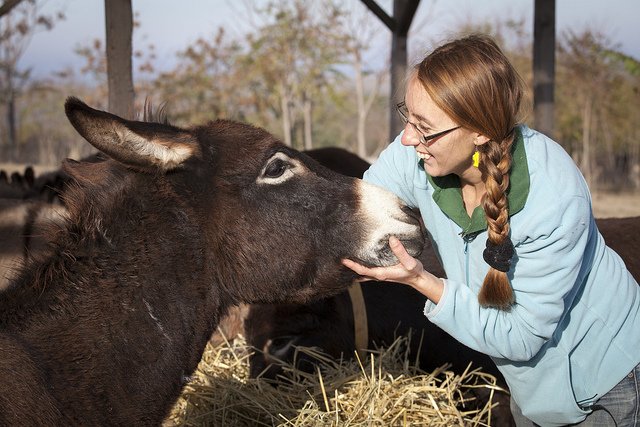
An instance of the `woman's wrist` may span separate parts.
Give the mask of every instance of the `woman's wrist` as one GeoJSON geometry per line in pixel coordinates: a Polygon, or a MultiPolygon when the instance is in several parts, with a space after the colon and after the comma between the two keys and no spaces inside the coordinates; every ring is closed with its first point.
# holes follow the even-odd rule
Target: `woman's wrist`
{"type": "Polygon", "coordinates": [[[423,271],[418,277],[416,281],[413,286],[416,290],[427,297],[431,301],[437,305],[442,295],[444,291],[444,280],[435,276],[427,271],[423,271]]]}

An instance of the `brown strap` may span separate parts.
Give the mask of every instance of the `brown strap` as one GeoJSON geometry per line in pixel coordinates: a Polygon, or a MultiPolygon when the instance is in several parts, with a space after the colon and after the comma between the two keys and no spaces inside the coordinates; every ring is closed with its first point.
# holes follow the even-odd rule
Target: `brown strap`
{"type": "Polygon", "coordinates": [[[366,307],[361,286],[359,282],[354,282],[348,289],[351,301],[353,314],[355,339],[356,352],[363,363],[368,343],[368,328],[366,307]]]}

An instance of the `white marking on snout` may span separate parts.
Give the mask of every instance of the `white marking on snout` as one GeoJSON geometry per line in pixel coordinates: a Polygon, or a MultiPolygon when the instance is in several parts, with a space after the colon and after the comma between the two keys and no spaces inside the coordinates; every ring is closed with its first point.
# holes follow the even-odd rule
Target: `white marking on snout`
{"type": "Polygon", "coordinates": [[[420,225],[410,218],[408,214],[401,209],[405,205],[402,200],[392,193],[382,188],[364,181],[358,181],[357,191],[359,195],[361,214],[365,217],[367,224],[365,241],[357,256],[363,260],[376,260],[380,257],[381,244],[386,244],[390,235],[394,235],[400,239],[422,239],[420,225]]]}

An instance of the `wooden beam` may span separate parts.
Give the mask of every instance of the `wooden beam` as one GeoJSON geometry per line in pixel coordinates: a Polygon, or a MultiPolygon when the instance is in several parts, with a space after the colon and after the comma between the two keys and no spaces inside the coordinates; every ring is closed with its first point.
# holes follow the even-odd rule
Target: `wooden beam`
{"type": "Polygon", "coordinates": [[[400,35],[406,36],[407,35],[414,16],[420,2],[420,0],[407,0],[404,5],[403,10],[396,20],[397,24],[397,30],[396,32],[400,35]]]}
{"type": "Polygon", "coordinates": [[[0,7],[0,17],[1,17],[9,13],[13,8],[19,4],[22,0],[5,0],[1,6],[0,7]]]}
{"type": "Polygon", "coordinates": [[[106,57],[107,62],[108,103],[110,112],[125,118],[134,118],[134,92],[132,70],[132,43],[133,17],[131,0],[105,0],[106,57]]]}
{"type": "Polygon", "coordinates": [[[535,0],[534,13],[533,54],[534,117],[535,126],[537,130],[553,138],[554,126],[554,102],[555,68],[555,0],[535,0]]]}
{"type": "Polygon", "coordinates": [[[389,29],[393,33],[395,33],[397,28],[397,24],[395,19],[391,17],[379,6],[375,0],[360,0],[365,4],[369,10],[377,16],[389,29]]]}
{"type": "Polygon", "coordinates": [[[393,0],[393,14],[394,18],[398,24],[395,31],[392,36],[391,60],[390,69],[389,126],[389,137],[391,142],[403,128],[404,124],[400,118],[396,111],[396,106],[404,97],[405,82],[408,66],[408,31],[420,0],[393,0]]]}
{"type": "Polygon", "coordinates": [[[393,17],[391,17],[379,6],[375,0],[361,0],[363,4],[383,22],[392,31],[392,38],[390,72],[389,121],[389,132],[390,140],[393,140],[402,129],[404,124],[396,112],[396,106],[403,98],[404,83],[407,71],[408,54],[407,51],[407,38],[409,29],[419,4],[421,0],[393,0],[393,17]]]}

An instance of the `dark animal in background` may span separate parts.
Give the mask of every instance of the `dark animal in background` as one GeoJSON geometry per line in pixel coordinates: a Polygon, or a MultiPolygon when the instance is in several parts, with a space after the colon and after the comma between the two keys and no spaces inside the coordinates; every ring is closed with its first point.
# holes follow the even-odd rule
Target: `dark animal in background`
{"type": "Polygon", "coordinates": [[[21,174],[17,172],[7,173],[7,171],[2,170],[0,173],[0,198],[21,198],[25,195],[24,179],[21,174]]]}
{"type": "MultiPolygon", "coordinates": [[[[61,223],[65,218],[67,213],[60,197],[71,178],[61,169],[52,170],[36,175],[33,166],[27,166],[22,175],[18,172],[11,173],[16,180],[9,182],[7,172],[0,170],[0,290],[7,287],[11,279],[22,266],[47,246],[46,224],[52,222],[61,223]]],[[[87,162],[96,162],[105,160],[104,156],[99,153],[85,157],[80,161],[87,162]]]]}
{"type": "Polygon", "coordinates": [[[36,177],[36,175],[32,166],[27,166],[23,174],[17,172],[12,172],[9,179],[6,171],[0,171],[0,199],[37,200],[51,203],[55,202],[59,204],[59,194],[63,187],[68,177],[60,170],[43,173],[36,177]]]}
{"type": "Polygon", "coordinates": [[[424,246],[418,217],[390,193],[325,169],[312,159],[284,146],[264,130],[224,120],[197,127],[179,128],[164,124],[129,121],[89,107],[73,97],[65,104],[67,116],[80,135],[112,159],[96,163],[66,162],[65,171],[73,181],[63,195],[70,219],[51,232],[51,248],[29,264],[0,296],[0,425],[159,425],[177,399],[188,376],[195,370],[209,337],[228,308],[235,304],[304,301],[337,293],[354,278],[352,273],[338,263],[342,257],[353,257],[378,266],[395,262],[384,248],[389,231],[400,229],[408,249],[416,255],[424,246]],[[389,206],[389,210],[381,213],[379,205],[389,206]]]}
{"type": "Polygon", "coordinates": [[[627,268],[635,279],[640,283],[640,216],[636,217],[618,218],[598,218],[596,221],[599,230],[608,246],[612,248],[624,261],[627,268]]]}
{"type": "Polygon", "coordinates": [[[8,286],[12,278],[14,278],[21,267],[31,259],[44,251],[49,243],[46,231],[47,224],[54,223],[62,224],[66,216],[66,210],[62,205],[27,199],[0,198],[0,292],[8,286]]]}

